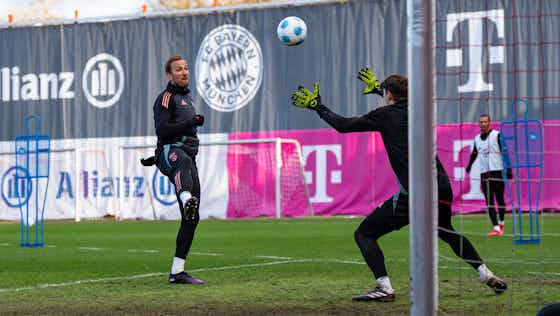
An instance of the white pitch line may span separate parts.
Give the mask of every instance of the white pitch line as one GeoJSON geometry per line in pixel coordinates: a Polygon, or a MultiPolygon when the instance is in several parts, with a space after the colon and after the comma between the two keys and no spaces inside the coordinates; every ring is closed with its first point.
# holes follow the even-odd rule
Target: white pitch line
{"type": "Polygon", "coordinates": [[[95,251],[99,251],[103,250],[103,248],[93,247],[78,247],[79,250],[86,250],[95,251]]]}
{"type": "Polygon", "coordinates": [[[281,264],[294,263],[305,262],[309,260],[301,259],[298,260],[296,259],[292,260],[280,261],[275,261],[263,263],[246,264],[230,266],[217,267],[213,268],[204,268],[188,270],[193,272],[210,271],[216,271],[227,270],[243,268],[254,267],[269,266],[281,264]]]}
{"type": "Polygon", "coordinates": [[[273,256],[258,255],[254,257],[256,258],[269,259],[287,260],[291,260],[294,259],[289,257],[273,256]]]}
{"type": "MultiPolygon", "coordinates": [[[[163,273],[160,272],[156,273],[150,273],[137,275],[92,279],[81,280],[59,283],[50,283],[18,288],[0,288],[0,293],[13,292],[17,292],[29,290],[43,289],[48,288],[70,286],[83,284],[98,283],[114,281],[128,280],[161,276],[167,275],[169,273],[163,273]]],[[[289,260],[287,261],[277,261],[261,263],[248,264],[238,265],[207,268],[192,269],[191,272],[216,271],[228,270],[255,267],[267,266],[291,263],[303,262],[306,260],[289,260]]]]}
{"type": "Polygon", "coordinates": [[[365,265],[366,263],[362,261],[348,260],[329,259],[311,259],[312,261],[323,262],[335,263],[346,264],[352,264],[365,265]]]}
{"type": "Polygon", "coordinates": [[[218,253],[211,253],[195,252],[189,252],[189,254],[203,256],[221,256],[224,254],[218,253]]]}
{"type": "Polygon", "coordinates": [[[12,244],[8,243],[0,243],[0,246],[12,246],[12,244]]]}
{"type": "MultiPolygon", "coordinates": [[[[332,263],[351,264],[355,264],[364,265],[366,262],[350,260],[328,259],[321,259],[317,258],[313,259],[297,259],[285,257],[273,256],[254,256],[257,258],[281,258],[286,260],[261,263],[246,264],[208,268],[202,268],[189,270],[192,272],[217,271],[229,270],[256,267],[268,266],[293,263],[316,262],[332,263]]],[[[89,279],[58,283],[50,283],[18,288],[0,288],[0,293],[15,292],[48,288],[70,286],[84,284],[107,282],[114,281],[129,280],[167,275],[167,273],[160,273],[151,273],[127,276],[111,277],[95,279],[89,279]]],[[[560,275],[560,273],[552,272],[535,272],[529,271],[528,274],[537,274],[560,275]]],[[[459,267],[439,266],[439,268],[446,269],[469,269],[465,267],[459,267]]],[[[90,250],[93,249],[89,247],[79,247],[82,249],[86,249],[90,250]]],[[[93,248],[96,250],[100,250],[103,248],[93,248]]]]}
{"type": "Polygon", "coordinates": [[[457,270],[473,270],[472,268],[466,267],[458,267],[446,266],[442,266],[438,265],[438,268],[442,269],[457,270]]]}
{"type": "Polygon", "coordinates": [[[529,273],[527,274],[540,275],[560,275],[560,272],[534,272],[530,271],[526,273],[529,273]]]}
{"type": "Polygon", "coordinates": [[[133,253],[159,253],[159,251],[157,250],[143,249],[145,250],[141,249],[129,249],[126,251],[133,253]]]}
{"type": "Polygon", "coordinates": [[[286,257],[274,256],[270,256],[259,255],[254,257],[257,258],[271,259],[286,260],[303,260],[306,262],[322,262],[331,263],[352,264],[359,264],[361,265],[366,263],[362,261],[348,260],[331,259],[313,258],[300,258],[302,259],[296,258],[286,257]]]}
{"type": "Polygon", "coordinates": [[[160,276],[166,273],[150,273],[148,274],[136,275],[125,277],[112,277],[96,279],[91,279],[81,280],[59,283],[52,283],[42,284],[34,286],[23,287],[17,288],[8,288],[0,289],[0,293],[5,292],[16,292],[28,290],[42,289],[47,288],[56,287],[60,287],[92,283],[106,282],[113,281],[126,280],[156,276],[160,276]]]}

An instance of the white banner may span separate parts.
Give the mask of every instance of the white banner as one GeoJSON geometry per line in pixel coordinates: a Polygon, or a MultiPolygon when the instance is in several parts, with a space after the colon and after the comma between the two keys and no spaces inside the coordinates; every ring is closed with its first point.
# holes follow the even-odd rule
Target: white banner
{"type": "MultiPolygon", "coordinates": [[[[51,154],[48,187],[43,179],[39,185],[35,182],[30,186],[23,181],[16,179],[14,142],[0,142],[0,169],[1,181],[0,220],[19,220],[22,201],[30,196],[29,208],[35,211],[34,192],[40,191],[40,195],[48,194],[45,200],[44,219],[66,219],[101,218],[107,216],[113,216],[122,219],[176,219],[180,217],[173,185],[154,167],[143,167],[139,162],[139,158],[153,155],[155,141],[154,137],[53,140],[51,144],[51,154]]],[[[227,155],[226,146],[201,146],[197,161],[201,186],[201,218],[225,218],[228,200],[227,155]]],[[[227,134],[200,134],[201,142],[220,142],[227,141],[227,134]]]]}

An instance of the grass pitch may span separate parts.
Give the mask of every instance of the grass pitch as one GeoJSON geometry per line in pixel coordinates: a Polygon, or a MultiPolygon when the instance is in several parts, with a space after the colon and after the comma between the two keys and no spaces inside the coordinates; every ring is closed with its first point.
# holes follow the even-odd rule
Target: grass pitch
{"type": "MultiPolygon", "coordinates": [[[[207,282],[205,286],[169,285],[167,281],[178,225],[177,221],[137,222],[88,221],[79,223],[69,222],[45,222],[46,247],[42,249],[19,249],[19,223],[0,223],[0,315],[167,315],[171,314],[198,315],[401,315],[409,313],[409,267],[408,228],[380,238],[397,299],[391,303],[352,303],[351,296],[366,291],[374,286],[373,278],[353,241],[353,233],[362,218],[334,218],[231,220],[201,220],[186,267],[187,271],[207,282]]],[[[439,315],[534,315],[543,305],[560,300],[560,215],[544,214],[543,239],[541,245],[513,245],[510,236],[488,238],[483,235],[491,228],[485,215],[454,216],[454,224],[457,229],[466,233],[491,269],[508,282],[509,290],[499,297],[479,282],[477,273],[466,264],[458,260],[445,243],[439,242],[439,315]]]]}

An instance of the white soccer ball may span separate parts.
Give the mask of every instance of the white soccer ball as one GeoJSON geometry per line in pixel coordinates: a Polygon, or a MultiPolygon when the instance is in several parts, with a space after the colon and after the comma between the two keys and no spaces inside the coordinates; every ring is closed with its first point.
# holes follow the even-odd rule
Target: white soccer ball
{"type": "Polygon", "coordinates": [[[289,46],[294,46],[299,44],[304,41],[307,31],[307,27],[305,23],[301,18],[294,16],[290,16],[285,18],[278,24],[277,31],[277,35],[280,41],[285,44],[289,46]]]}

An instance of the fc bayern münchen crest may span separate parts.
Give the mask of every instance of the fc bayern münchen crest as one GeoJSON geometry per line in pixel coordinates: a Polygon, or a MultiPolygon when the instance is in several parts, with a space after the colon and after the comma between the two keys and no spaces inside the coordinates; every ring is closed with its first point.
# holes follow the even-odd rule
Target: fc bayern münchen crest
{"type": "Polygon", "coordinates": [[[199,49],[196,62],[197,91],[209,106],[218,111],[229,112],[240,109],[253,99],[261,86],[263,71],[262,67],[263,59],[260,45],[249,31],[238,25],[222,25],[209,33],[204,39],[199,49]]]}

